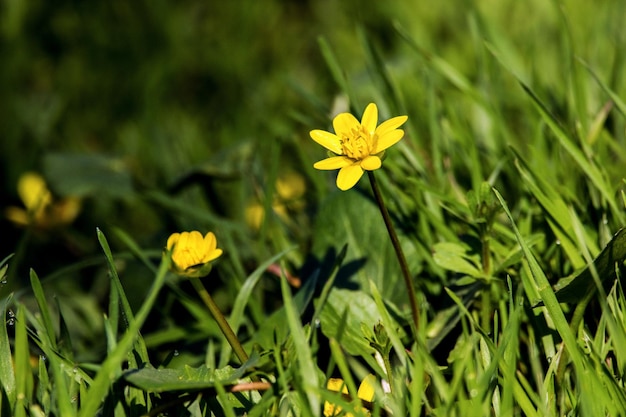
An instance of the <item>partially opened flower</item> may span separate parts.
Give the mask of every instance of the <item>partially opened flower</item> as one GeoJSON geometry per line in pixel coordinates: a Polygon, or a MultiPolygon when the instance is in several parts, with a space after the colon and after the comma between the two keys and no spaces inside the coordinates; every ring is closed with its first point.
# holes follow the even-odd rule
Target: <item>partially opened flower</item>
{"type": "MultiPolygon", "coordinates": [[[[370,374],[362,380],[357,393],[358,398],[365,401],[372,402],[374,398],[376,377],[372,374],[370,374]]],[[[339,392],[340,390],[344,394],[348,394],[348,391],[344,381],[339,378],[330,378],[327,383],[327,389],[333,391],[339,392]]],[[[340,415],[342,411],[342,408],[336,405],[326,401],[324,405],[324,416],[329,417],[340,415]]],[[[362,411],[369,415],[369,412],[362,407],[357,406],[354,411],[362,411]]],[[[354,415],[347,412],[343,414],[347,417],[351,417],[354,415]]]]}
{"type": "Polygon", "coordinates": [[[210,271],[212,266],[210,262],[218,258],[223,253],[222,249],[218,249],[215,235],[210,231],[203,237],[201,233],[197,231],[174,233],[168,238],[166,249],[171,252],[172,266],[172,270],[177,274],[188,277],[199,277],[206,276],[210,271]]]}
{"type": "Polygon", "coordinates": [[[40,229],[50,229],[69,224],[76,218],[80,211],[81,205],[80,199],[73,197],[60,198],[55,199],[49,189],[43,177],[37,173],[33,172],[26,172],[20,176],[17,186],[18,194],[25,208],[17,207],[7,207],[5,211],[5,216],[14,223],[21,226],[26,226],[31,225],[40,229]]]}
{"type": "Polygon", "coordinates": [[[381,167],[382,163],[381,158],[385,150],[403,138],[404,131],[398,128],[407,121],[408,116],[400,116],[392,118],[377,126],[378,118],[378,109],[374,103],[370,103],[366,108],[360,123],[351,113],[340,113],[333,120],[334,133],[321,130],[313,130],[309,133],[312,139],[336,155],[313,164],[316,169],[325,170],[340,169],[336,183],[341,190],[351,189],[363,175],[364,170],[372,171],[381,167]]]}

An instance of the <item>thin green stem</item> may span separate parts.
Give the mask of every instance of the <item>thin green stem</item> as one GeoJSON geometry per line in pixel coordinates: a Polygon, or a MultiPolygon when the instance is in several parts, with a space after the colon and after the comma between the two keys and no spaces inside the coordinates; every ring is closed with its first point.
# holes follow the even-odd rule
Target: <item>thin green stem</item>
{"type": "Polygon", "coordinates": [[[394,249],[396,253],[409,298],[414,326],[414,330],[417,331],[419,318],[419,313],[415,289],[404,253],[402,249],[391,219],[385,204],[378,184],[372,171],[367,171],[373,193],[380,210],[394,249]]]}
{"type": "Polygon", "coordinates": [[[208,308],[236,355],[242,363],[246,362],[249,358],[231,327],[200,280],[196,278],[189,279],[204,303],[208,308]]]}

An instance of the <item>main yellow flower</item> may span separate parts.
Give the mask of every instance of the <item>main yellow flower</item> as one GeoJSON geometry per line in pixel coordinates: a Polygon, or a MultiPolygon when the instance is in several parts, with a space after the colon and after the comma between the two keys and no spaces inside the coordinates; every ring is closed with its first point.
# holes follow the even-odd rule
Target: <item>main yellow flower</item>
{"type": "Polygon", "coordinates": [[[382,163],[381,158],[385,150],[401,140],[404,135],[404,131],[398,128],[407,121],[408,116],[400,116],[389,119],[377,126],[378,118],[378,110],[376,104],[371,103],[366,107],[360,123],[351,113],[341,113],[336,116],[333,121],[334,134],[323,130],[313,130],[309,133],[312,139],[332,152],[336,155],[313,164],[315,169],[328,170],[340,169],[336,182],[339,189],[348,190],[356,184],[363,174],[364,170],[372,171],[381,167],[382,163]]]}
{"type": "Polygon", "coordinates": [[[209,232],[203,237],[201,233],[197,231],[174,233],[167,239],[166,250],[171,251],[172,269],[177,274],[188,277],[200,277],[205,276],[210,272],[211,266],[210,262],[222,255],[223,251],[217,248],[217,241],[214,233],[209,232]]]}
{"type": "MultiPolygon", "coordinates": [[[[370,374],[364,378],[358,389],[357,395],[359,399],[369,402],[373,402],[375,391],[374,386],[376,382],[376,377],[372,374],[370,374]]],[[[340,378],[330,378],[327,383],[327,389],[333,391],[339,392],[340,390],[344,394],[348,394],[348,391],[344,381],[340,378]]],[[[342,408],[329,402],[325,402],[324,407],[324,416],[329,417],[340,415],[342,411],[342,408]]],[[[363,412],[367,415],[369,415],[368,411],[359,406],[357,406],[354,411],[363,412]]],[[[347,417],[353,417],[353,414],[347,412],[343,415],[347,417]]]]}

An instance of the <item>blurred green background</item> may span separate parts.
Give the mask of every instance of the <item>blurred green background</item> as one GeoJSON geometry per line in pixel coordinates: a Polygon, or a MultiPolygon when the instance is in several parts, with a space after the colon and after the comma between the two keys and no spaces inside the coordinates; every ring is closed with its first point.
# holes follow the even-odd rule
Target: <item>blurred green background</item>
{"type": "MultiPolygon", "coordinates": [[[[243,1],[84,1],[4,0],[0,5],[0,203],[3,208],[22,205],[17,190],[18,179],[26,170],[42,173],[56,198],[79,197],[83,206],[73,223],[53,228],[22,228],[3,217],[0,221],[0,257],[16,252],[4,292],[28,285],[28,268],[33,268],[44,278],[56,273],[68,293],[86,291],[96,294],[106,281],[103,263],[94,228],[99,227],[108,234],[116,226],[157,257],[169,234],[181,230],[214,230],[236,262],[222,266],[220,274],[243,277],[268,256],[296,242],[301,250],[290,259],[296,269],[306,261],[317,205],[334,189],[334,175],[313,171],[312,163],[324,157],[323,150],[309,139],[308,130],[328,127],[334,109],[347,110],[344,97],[320,49],[320,38],[331,48],[353,91],[351,109],[360,114],[368,101],[380,102],[381,119],[398,114],[409,114],[409,144],[403,151],[413,155],[430,185],[447,187],[436,174],[445,164],[431,150],[449,147],[461,187],[469,190],[475,179],[462,167],[463,155],[454,155],[454,144],[431,146],[448,125],[443,121],[439,132],[431,130],[438,111],[451,113],[452,126],[467,126],[466,138],[478,142],[485,176],[507,157],[506,143],[523,148],[538,133],[523,115],[529,106],[517,81],[493,59],[488,48],[495,45],[519,77],[546,99],[561,121],[573,124],[591,119],[607,99],[587,75],[588,108],[574,109],[563,98],[576,94],[563,70],[580,64],[563,62],[564,50],[572,49],[623,97],[624,85],[623,55],[625,3],[617,0],[519,1],[307,1],[285,0],[243,1]],[[275,234],[269,224],[257,228],[245,220],[246,210],[255,201],[267,209],[273,204],[276,179],[296,173],[302,182],[297,204],[287,208],[291,219],[275,234]],[[498,85],[492,96],[495,110],[487,115],[463,89],[463,79],[456,85],[443,75],[437,60],[442,59],[491,103],[489,87],[498,85]],[[371,54],[379,54],[393,81],[396,97],[381,93],[388,86],[372,70],[371,54]],[[497,113],[504,132],[516,132],[515,136],[499,138],[487,119],[497,113]],[[401,34],[418,42],[412,46],[401,34]],[[62,270],[78,263],[75,271],[62,270]]],[[[144,287],[151,271],[127,264],[128,286],[144,287]]],[[[608,120],[617,144],[625,144],[622,120],[608,120]]],[[[555,168],[545,164],[547,175],[555,168]]]]}

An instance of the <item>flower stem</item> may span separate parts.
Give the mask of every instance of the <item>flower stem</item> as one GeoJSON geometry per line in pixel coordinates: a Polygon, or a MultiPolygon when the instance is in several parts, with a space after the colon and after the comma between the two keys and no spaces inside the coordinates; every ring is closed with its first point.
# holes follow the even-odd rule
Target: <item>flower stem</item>
{"type": "Polygon", "coordinates": [[[190,281],[209,310],[235,353],[241,362],[241,363],[245,363],[249,358],[235,334],[226,319],[217,306],[212,298],[199,279],[192,278],[190,281]]]}
{"type": "Polygon", "coordinates": [[[390,216],[386,207],[378,184],[372,171],[367,171],[373,193],[379,207],[393,247],[396,253],[401,270],[408,293],[413,321],[414,331],[418,329],[419,312],[416,297],[416,293],[405,256],[394,228],[390,216]]]}

